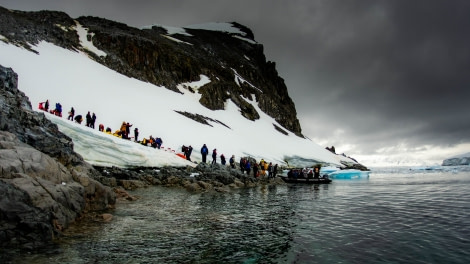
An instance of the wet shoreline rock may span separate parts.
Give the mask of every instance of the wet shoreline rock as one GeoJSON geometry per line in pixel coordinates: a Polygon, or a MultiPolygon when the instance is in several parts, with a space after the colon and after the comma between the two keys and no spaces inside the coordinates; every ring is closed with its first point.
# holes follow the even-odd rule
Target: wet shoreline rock
{"type": "Polygon", "coordinates": [[[189,167],[167,167],[157,168],[139,167],[129,168],[103,167],[95,166],[94,168],[107,178],[114,184],[109,187],[120,187],[126,190],[133,190],[140,188],[156,185],[168,187],[182,187],[191,192],[212,191],[226,192],[234,188],[252,187],[269,184],[284,184],[281,178],[269,179],[266,177],[256,177],[242,173],[240,169],[218,164],[213,164],[199,163],[195,168],[189,167]]]}

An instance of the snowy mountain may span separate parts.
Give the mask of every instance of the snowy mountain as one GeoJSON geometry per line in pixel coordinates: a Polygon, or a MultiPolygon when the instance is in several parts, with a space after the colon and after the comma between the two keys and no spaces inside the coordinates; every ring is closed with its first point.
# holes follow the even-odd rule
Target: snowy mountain
{"type": "Polygon", "coordinates": [[[466,153],[464,154],[458,155],[444,160],[442,164],[442,166],[455,166],[466,165],[470,165],[470,153],[466,153]]]}
{"type": "MultiPolygon", "coordinates": [[[[239,50],[227,55],[230,59],[219,57],[219,68],[210,69],[217,57],[208,58],[200,56],[214,53],[223,54],[210,49],[217,45],[204,45],[201,41],[213,38],[235,39],[238,46],[242,42],[246,51],[263,49],[255,41],[250,31],[235,23],[217,23],[172,30],[161,26],[140,30],[97,18],[84,18],[73,20],[73,25],[64,14],[60,13],[62,21],[52,20],[46,29],[55,28],[47,35],[32,24],[22,30],[17,25],[14,33],[8,31],[8,27],[0,27],[0,64],[13,69],[19,75],[18,88],[28,96],[34,107],[48,99],[52,109],[58,101],[62,105],[64,115],[61,119],[46,113],[48,118],[58,125],[60,130],[73,139],[75,150],[93,165],[118,166],[178,166],[191,164],[176,155],[183,145],[194,147],[192,158],[198,163],[201,159],[199,150],[203,144],[228,158],[234,154],[237,160],[243,156],[250,156],[258,160],[263,159],[277,164],[304,167],[319,163],[343,167],[342,162],[356,163],[346,157],[335,155],[309,140],[301,136],[294,105],[283,88],[283,80],[278,76],[273,64],[259,58],[259,53],[240,55],[240,46],[232,47],[239,50]],[[149,29],[160,37],[153,43],[139,43],[144,47],[155,45],[153,52],[163,51],[157,45],[170,46],[184,46],[173,51],[191,53],[191,46],[204,47],[206,53],[194,51],[198,56],[187,57],[187,68],[181,69],[182,58],[168,53],[166,60],[176,59],[178,63],[171,65],[162,61],[148,61],[156,57],[147,57],[148,48],[140,49],[134,42],[125,49],[113,50],[109,47],[117,48],[117,42],[123,44],[129,35],[138,35],[149,29]],[[97,131],[98,123],[117,131],[123,122],[129,122],[140,131],[139,139],[160,136],[163,140],[163,148],[158,150],[97,131]],[[85,116],[88,111],[97,115],[96,130],[67,120],[67,113],[72,106],[76,113],[85,116]],[[103,23],[124,28],[107,35],[101,31],[91,32],[90,28],[107,28],[103,23]],[[88,27],[81,24],[78,20],[89,22],[88,27]],[[205,36],[195,40],[194,33],[205,36]],[[101,39],[95,43],[99,32],[101,39]],[[75,35],[78,42],[71,41],[75,35]],[[131,68],[129,61],[135,61],[131,68]],[[131,58],[124,62],[123,57],[131,58]]],[[[16,12],[2,10],[2,21],[15,20],[16,16],[4,17],[16,12]]],[[[57,14],[18,12],[22,15],[34,16],[57,14]]]]}

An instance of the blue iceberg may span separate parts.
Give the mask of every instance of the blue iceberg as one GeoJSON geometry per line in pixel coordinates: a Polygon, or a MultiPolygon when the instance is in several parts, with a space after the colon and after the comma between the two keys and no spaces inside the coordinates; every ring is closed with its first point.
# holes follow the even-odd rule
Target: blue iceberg
{"type": "Polygon", "coordinates": [[[347,169],[343,170],[337,170],[330,173],[328,175],[330,179],[368,179],[369,177],[370,171],[363,171],[355,169],[347,169]]]}

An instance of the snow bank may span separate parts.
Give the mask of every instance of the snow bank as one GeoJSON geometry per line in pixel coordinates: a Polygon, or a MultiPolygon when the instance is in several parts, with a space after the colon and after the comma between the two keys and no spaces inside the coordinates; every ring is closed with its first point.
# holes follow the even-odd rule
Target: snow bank
{"type": "Polygon", "coordinates": [[[190,166],[194,167],[197,165],[176,155],[177,152],[167,149],[158,149],[142,145],[132,141],[123,139],[117,137],[79,124],[47,113],[46,117],[54,123],[58,125],[60,131],[72,138],[74,145],[74,151],[78,153],[89,163],[93,165],[112,167],[110,166],[123,167],[136,167],[140,166],[147,167],[176,166],[190,166]]]}

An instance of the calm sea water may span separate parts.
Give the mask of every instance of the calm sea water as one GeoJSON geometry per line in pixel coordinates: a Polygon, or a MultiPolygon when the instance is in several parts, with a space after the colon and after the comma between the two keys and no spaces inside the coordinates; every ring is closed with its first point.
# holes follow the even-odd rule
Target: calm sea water
{"type": "Polygon", "coordinates": [[[11,263],[470,263],[470,167],[442,170],[410,170],[405,168],[373,171],[368,179],[358,180],[334,180],[332,184],[311,186],[301,185],[270,186],[237,190],[227,193],[208,193],[192,194],[184,190],[155,187],[139,190],[132,193],[141,197],[138,201],[120,204],[114,212],[114,221],[104,224],[87,224],[85,233],[70,231],[52,251],[35,254],[23,254],[12,259],[11,263]]]}

